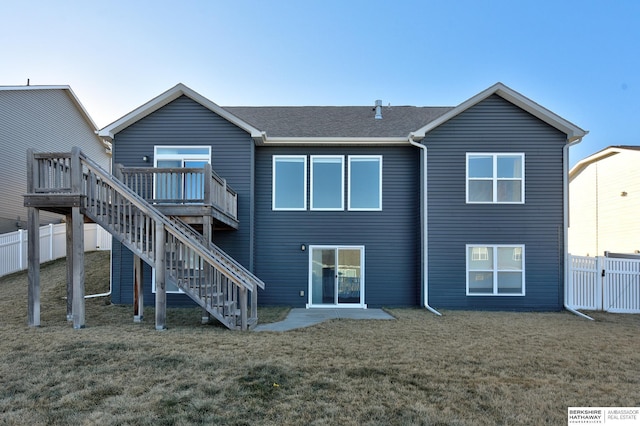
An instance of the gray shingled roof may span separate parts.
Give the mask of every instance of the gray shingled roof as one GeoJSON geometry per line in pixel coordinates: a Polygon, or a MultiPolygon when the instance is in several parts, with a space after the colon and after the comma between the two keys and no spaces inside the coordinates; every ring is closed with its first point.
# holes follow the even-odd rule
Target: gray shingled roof
{"type": "Polygon", "coordinates": [[[269,106],[265,107],[222,107],[249,124],[265,132],[270,137],[404,137],[439,117],[454,108],[452,107],[428,107],[400,106],[382,107],[382,119],[374,119],[375,113],[373,106],[312,106],[286,107],[269,106]]]}

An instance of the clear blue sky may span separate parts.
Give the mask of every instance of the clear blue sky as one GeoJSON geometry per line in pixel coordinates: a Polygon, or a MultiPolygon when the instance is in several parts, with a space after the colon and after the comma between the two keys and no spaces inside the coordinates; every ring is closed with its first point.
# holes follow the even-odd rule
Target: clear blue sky
{"type": "Polygon", "coordinates": [[[24,85],[29,77],[32,85],[69,84],[100,128],[106,125],[181,81],[219,105],[370,105],[378,98],[393,105],[454,106],[499,81],[590,132],[571,152],[572,163],[609,145],[640,144],[640,138],[630,126],[640,120],[640,1],[544,0],[395,1],[301,0],[119,1],[54,1],[0,0],[0,85],[24,85]]]}

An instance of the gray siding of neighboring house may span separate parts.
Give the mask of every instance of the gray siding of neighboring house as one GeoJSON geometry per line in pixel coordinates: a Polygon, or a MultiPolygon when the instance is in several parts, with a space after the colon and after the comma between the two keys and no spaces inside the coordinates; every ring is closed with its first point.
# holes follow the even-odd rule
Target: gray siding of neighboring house
{"type": "Polygon", "coordinates": [[[563,290],[563,174],[562,151],[566,139],[565,135],[498,96],[493,95],[430,133],[424,142],[428,147],[428,189],[429,302],[432,307],[440,308],[538,310],[558,310],[562,308],[563,290]],[[465,244],[525,244],[526,296],[466,296],[465,244]],[[498,153],[503,152],[525,152],[525,205],[488,204],[466,204],[465,199],[466,152],[498,153]]]}
{"type": "MultiPolygon", "coordinates": [[[[251,224],[250,207],[253,143],[249,134],[206,108],[186,97],[182,96],[115,135],[113,147],[114,163],[119,163],[131,167],[153,166],[154,145],[210,145],[212,149],[212,167],[238,194],[239,229],[234,231],[215,231],[214,242],[230,255],[246,267],[250,267],[250,232],[251,224]],[[142,156],[150,157],[150,163],[143,163],[142,156]]],[[[133,258],[131,252],[114,241],[113,257],[113,303],[131,303],[133,298],[133,258]]],[[[151,267],[144,266],[144,295],[146,304],[153,304],[155,300],[151,287],[151,267]]],[[[186,295],[168,294],[168,303],[174,306],[182,304],[189,305],[194,304],[186,295]]]]}
{"type": "MultiPolygon", "coordinates": [[[[39,152],[70,152],[73,146],[78,146],[91,158],[109,171],[110,158],[101,142],[95,134],[95,130],[91,124],[87,122],[66,90],[62,89],[28,89],[23,90],[0,90],[0,157],[3,161],[3,166],[0,170],[0,182],[2,182],[2,203],[0,203],[0,233],[15,231],[19,217],[22,228],[26,228],[27,210],[24,206],[23,196],[27,190],[27,149],[31,148],[39,152]]],[[[61,222],[62,216],[42,211],[40,215],[41,224],[61,222]]]]}
{"type": "Polygon", "coordinates": [[[365,303],[370,307],[389,306],[410,306],[418,304],[420,293],[419,261],[420,257],[419,184],[419,154],[414,147],[257,147],[256,152],[256,218],[255,273],[266,283],[266,290],[259,293],[259,303],[266,305],[286,305],[303,308],[308,301],[309,260],[310,250],[301,251],[301,245],[365,245],[365,303]],[[356,212],[347,210],[347,192],[345,188],[345,211],[272,211],[272,155],[345,155],[345,187],[347,183],[347,155],[363,155],[383,155],[383,211],[356,212]],[[304,291],[304,296],[300,297],[300,291],[304,291]]]}

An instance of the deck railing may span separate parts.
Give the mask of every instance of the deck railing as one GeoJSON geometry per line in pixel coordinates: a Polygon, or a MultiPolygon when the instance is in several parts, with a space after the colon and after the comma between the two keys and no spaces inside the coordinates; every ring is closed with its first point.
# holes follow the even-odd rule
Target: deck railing
{"type": "Polygon", "coordinates": [[[34,153],[28,159],[28,170],[31,170],[28,174],[28,191],[34,193],[42,194],[49,193],[68,193],[72,192],[71,171],[71,158],[70,153],[34,153]]]}
{"type": "Polygon", "coordinates": [[[237,221],[237,194],[232,188],[228,186],[226,180],[213,171],[210,164],[206,164],[203,168],[176,168],[124,167],[116,164],[116,174],[128,187],[150,203],[159,205],[168,204],[202,204],[212,206],[237,221]]]}

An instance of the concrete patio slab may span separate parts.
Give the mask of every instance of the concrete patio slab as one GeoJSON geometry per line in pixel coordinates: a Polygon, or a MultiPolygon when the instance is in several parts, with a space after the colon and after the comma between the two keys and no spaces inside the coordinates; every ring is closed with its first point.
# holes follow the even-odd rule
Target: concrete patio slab
{"type": "Polygon", "coordinates": [[[333,308],[321,308],[313,309],[295,308],[290,311],[285,320],[279,322],[266,324],[258,324],[253,331],[284,331],[311,326],[331,319],[337,319],[341,318],[348,319],[365,319],[390,320],[395,318],[381,309],[333,308]]]}

